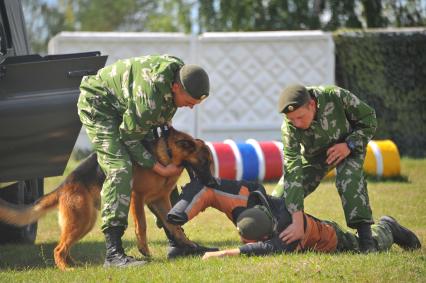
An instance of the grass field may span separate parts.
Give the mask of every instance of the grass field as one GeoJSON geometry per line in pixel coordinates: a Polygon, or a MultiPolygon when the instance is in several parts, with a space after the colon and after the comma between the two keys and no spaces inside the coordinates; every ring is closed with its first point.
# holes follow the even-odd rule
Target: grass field
{"type": "MultiPolygon", "coordinates": [[[[0,282],[314,282],[318,281],[371,282],[426,282],[426,248],[413,252],[405,252],[395,245],[389,252],[377,254],[362,255],[349,253],[339,254],[320,254],[312,253],[279,255],[263,257],[251,257],[223,258],[203,261],[199,258],[188,258],[171,261],[166,260],[167,241],[163,232],[155,227],[153,216],[148,212],[148,239],[153,256],[150,263],[143,267],[127,269],[102,269],[105,250],[103,236],[100,230],[100,220],[91,232],[74,247],[71,254],[81,264],[72,271],[62,272],[55,268],[53,258],[53,250],[59,237],[59,231],[56,213],[51,213],[40,221],[36,245],[8,245],[0,247],[0,282]]],[[[426,160],[402,159],[402,174],[407,177],[408,182],[379,181],[369,182],[369,194],[375,220],[382,215],[391,215],[417,233],[424,246],[426,238],[426,160]]],[[[239,245],[238,236],[231,222],[223,215],[212,209],[208,209],[194,220],[184,226],[186,234],[193,240],[204,245],[230,249],[239,245]]],[[[323,183],[305,202],[306,211],[320,218],[335,220],[344,226],[344,219],[339,197],[333,183],[329,181],[323,183]]],[[[140,257],[134,243],[133,226],[131,223],[123,239],[127,254],[140,257]]],[[[46,192],[55,187],[63,178],[51,178],[46,180],[46,192]]],[[[268,190],[272,190],[274,184],[265,184],[268,190]]],[[[76,164],[72,163],[67,169],[72,168],[76,164]]],[[[179,181],[185,183],[185,177],[179,181]]]]}

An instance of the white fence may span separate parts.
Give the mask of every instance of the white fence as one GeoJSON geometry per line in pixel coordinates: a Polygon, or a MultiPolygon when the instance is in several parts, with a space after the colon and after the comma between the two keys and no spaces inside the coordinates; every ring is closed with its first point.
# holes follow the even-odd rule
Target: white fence
{"type": "MultiPolygon", "coordinates": [[[[334,83],[334,46],[331,34],[318,31],[308,31],[296,32],[285,31],[281,32],[219,33],[205,33],[199,36],[176,33],[113,33],[83,32],[63,32],[53,38],[49,44],[49,54],[78,52],[98,50],[109,56],[107,65],[119,59],[149,54],[157,54],[168,53],[181,58],[187,63],[199,64],[204,67],[209,74],[211,82],[211,97],[193,110],[180,109],[173,121],[174,127],[209,141],[221,141],[225,139],[244,140],[251,138],[259,140],[279,140],[282,117],[277,113],[276,106],[278,96],[282,88],[291,83],[299,83],[310,85],[334,83]]],[[[84,145],[84,141],[80,140],[78,144],[84,145]]]]}

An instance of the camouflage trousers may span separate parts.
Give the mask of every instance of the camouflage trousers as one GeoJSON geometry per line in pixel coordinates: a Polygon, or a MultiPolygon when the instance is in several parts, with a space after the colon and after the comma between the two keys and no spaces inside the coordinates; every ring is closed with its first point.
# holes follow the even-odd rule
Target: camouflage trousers
{"type": "MultiPolygon", "coordinates": [[[[325,221],[321,221],[331,225],[335,228],[338,241],[336,251],[340,252],[351,251],[358,252],[360,251],[359,244],[359,239],[357,235],[341,228],[337,223],[330,221],[325,221]]],[[[389,249],[394,242],[394,240],[390,226],[386,223],[381,222],[371,226],[372,231],[372,235],[376,245],[378,251],[385,251],[389,249]]]]}
{"type": "MultiPolygon", "coordinates": [[[[367,184],[363,170],[365,154],[355,154],[353,153],[337,165],[336,170],[336,179],[335,183],[341,199],[347,225],[352,228],[357,228],[360,223],[373,223],[367,188],[367,184]]],[[[314,158],[308,159],[302,158],[302,182],[304,190],[304,196],[305,198],[314,191],[319,185],[321,181],[332,168],[326,163],[326,154],[314,158]]],[[[284,181],[282,177],[272,195],[282,197],[284,194],[284,181]]]]}
{"type": "Polygon", "coordinates": [[[111,226],[122,226],[127,227],[127,222],[130,204],[132,181],[132,164],[130,156],[125,145],[119,140],[119,126],[121,122],[120,118],[112,111],[108,109],[106,105],[99,104],[99,97],[88,92],[82,87],[82,91],[78,103],[78,113],[83,124],[97,154],[99,164],[106,176],[101,192],[102,204],[101,214],[102,218],[102,231],[111,226]]]}

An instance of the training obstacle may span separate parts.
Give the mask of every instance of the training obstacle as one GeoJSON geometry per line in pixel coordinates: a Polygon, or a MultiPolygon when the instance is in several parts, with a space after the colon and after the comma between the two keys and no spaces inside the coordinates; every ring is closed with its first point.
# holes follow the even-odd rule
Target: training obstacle
{"type": "MultiPolygon", "coordinates": [[[[273,181],[278,180],[282,176],[283,162],[283,146],[281,142],[273,141],[257,141],[253,139],[249,139],[243,142],[238,142],[228,139],[222,142],[206,142],[212,154],[214,163],[214,176],[226,179],[256,181],[273,181]]],[[[397,146],[390,140],[375,140],[369,142],[367,149],[364,165],[364,170],[367,174],[382,177],[392,177],[400,175],[400,156],[397,146]]],[[[329,177],[334,175],[334,169],[328,175],[329,177]]]]}

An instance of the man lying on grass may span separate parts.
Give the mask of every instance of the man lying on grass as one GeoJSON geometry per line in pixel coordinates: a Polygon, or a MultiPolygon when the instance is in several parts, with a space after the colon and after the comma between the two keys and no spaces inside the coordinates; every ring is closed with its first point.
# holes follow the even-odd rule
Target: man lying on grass
{"type": "MultiPolygon", "coordinates": [[[[223,212],[236,226],[244,245],[238,248],[205,253],[203,259],[214,257],[232,256],[241,254],[250,255],[265,255],[274,253],[303,251],[334,252],[348,251],[359,252],[360,248],[358,236],[341,228],[337,223],[318,219],[304,212],[304,237],[300,240],[287,244],[282,239],[282,231],[291,224],[292,218],[285,205],[285,200],[268,195],[262,185],[254,182],[222,180],[218,180],[218,185],[214,188],[205,187],[197,181],[193,181],[185,186],[180,200],[168,214],[168,221],[178,225],[182,225],[193,218],[208,207],[213,207],[223,212]]],[[[372,226],[373,237],[378,251],[386,251],[395,243],[406,250],[413,250],[421,248],[421,244],[417,236],[410,230],[402,226],[393,218],[389,216],[384,216],[379,219],[378,223],[372,226]]]]}

